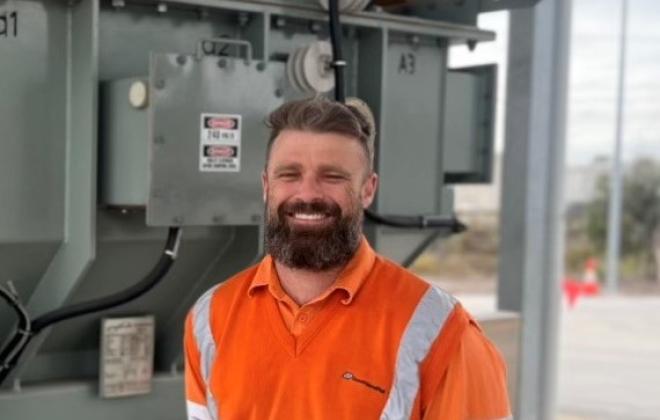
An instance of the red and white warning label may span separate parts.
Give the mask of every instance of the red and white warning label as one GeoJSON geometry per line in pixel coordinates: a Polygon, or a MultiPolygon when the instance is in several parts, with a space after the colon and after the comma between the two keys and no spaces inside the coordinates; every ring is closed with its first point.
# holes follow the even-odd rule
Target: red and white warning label
{"type": "Polygon", "coordinates": [[[200,164],[199,169],[203,172],[236,172],[240,171],[241,125],[241,115],[215,114],[205,114],[201,114],[200,147],[200,164]]]}

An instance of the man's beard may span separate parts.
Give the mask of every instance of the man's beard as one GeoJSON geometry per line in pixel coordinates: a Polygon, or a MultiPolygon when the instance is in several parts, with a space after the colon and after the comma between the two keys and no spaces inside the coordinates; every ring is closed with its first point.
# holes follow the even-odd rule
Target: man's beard
{"type": "Polygon", "coordinates": [[[288,267],[313,271],[323,271],[343,266],[352,258],[360,243],[362,230],[363,210],[358,200],[354,200],[348,213],[343,215],[341,209],[336,203],[319,200],[308,202],[297,201],[289,203],[284,202],[279,205],[277,209],[271,209],[268,201],[266,205],[265,249],[277,261],[288,267]],[[289,220],[287,215],[298,212],[309,214],[319,214],[329,215],[332,220],[321,226],[294,226],[289,220]]]}

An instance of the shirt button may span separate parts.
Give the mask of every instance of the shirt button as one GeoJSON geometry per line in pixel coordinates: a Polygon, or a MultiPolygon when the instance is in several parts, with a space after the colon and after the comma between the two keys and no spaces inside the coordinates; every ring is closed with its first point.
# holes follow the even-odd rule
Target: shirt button
{"type": "Polygon", "coordinates": [[[305,323],[307,322],[309,318],[308,316],[309,315],[303,314],[299,316],[299,320],[300,322],[305,323]]]}

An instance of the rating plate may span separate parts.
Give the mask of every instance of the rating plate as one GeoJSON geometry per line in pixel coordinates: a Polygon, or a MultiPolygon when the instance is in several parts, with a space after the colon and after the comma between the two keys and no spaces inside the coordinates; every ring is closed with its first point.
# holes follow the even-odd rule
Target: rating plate
{"type": "Polygon", "coordinates": [[[151,389],[151,381],[153,370],[153,362],[155,327],[155,321],[153,316],[145,316],[143,317],[115,318],[103,319],[101,331],[100,388],[100,395],[105,398],[112,398],[150,393],[151,389]]]}

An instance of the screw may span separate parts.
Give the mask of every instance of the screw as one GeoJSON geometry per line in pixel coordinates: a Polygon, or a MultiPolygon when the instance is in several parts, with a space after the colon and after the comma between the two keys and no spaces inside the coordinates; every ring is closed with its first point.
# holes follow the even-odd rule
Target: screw
{"type": "Polygon", "coordinates": [[[212,222],[216,224],[222,224],[225,218],[223,215],[216,215],[212,217],[212,222]]]}
{"type": "Polygon", "coordinates": [[[411,35],[409,39],[410,44],[414,46],[415,46],[419,45],[420,41],[420,37],[417,35],[411,35]]]}
{"type": "Polygon", "coordinates": [[[125,7],[125,1],[123,0],[112,0],[112,4],[111,2],[112,7],[119,8],[125,7]]]}
{"type": "Polygon", "coordinates": [[[200,20],[204,20],[209,18],[210,13],[209,13],[208,9],[204,8],[199,8],[198,11],[198,17],[200,20]]]}
{"type": "Polygon", "coordinates": [[[161,3],[163,2],[159,3],[158,3],[157,7],[157,11],[160,13],[165,13],[168,11],[168,7],[166,3],[161,3]]]}
{"type": "Polygon", "coordinates": [[[253,214],[251,217],[251,221],[257,223],[261,222],[262,216],[258,214],[253,214]]]}
{"type": "Polygon", "coordinates": [[[227,65],[227,60],[225,58],[221,58],[220,60],[219,58],[217,65],[221,68],[225,68],[227,65]]]}
{"type": "Polygon", "coordinates": [[[282,89],[278,88],[274,91],[274,95],[279,98],[283,96],[283,92],[282,89]]]}
{"type": "Polygon", "coordinates": [[[155,82],[155,87],[158,89],[163,89],[165,86],[165,80],[161,79],[160,79],[155,82]]]}
{"type": "Polygon", "coordinates": [[[187,59],[184,55],[178,55],[176,59],[177,63],[180,65],[184,65],[186,63],[187,59]]]}
{"type": "Polygon", "coordinates": [[[238,22],[239,26],[243,27],[247,25],[248,24],[250,19],[249,14],[245,12],[241,12],[238,16],[238,22]]]}
{"type": "Polygon", "coordinates": [[[121,214],[124,215],[128,214],[129,210],[128,212],[128,209],[124,208],[123,207],[120,211],[121,214]]]}
{"type": "Polygon", "coordinates": [[[158,136],[156,136],[154,140],[155,144],[157,144],[161,145],[165,143],[165,139],[164,136],[160,135],[158,136]]]}
{"type": "Polygon", "coordinates": [[[279,29],[282,29],[286,24],[286,20],[282,17],[277,17],[274,22],[274,26],[279,29]]]}
{"type": "Polygon", "coordinates": [[[264,62],[260,62],[256,64],[256,69],[261,72],[265,70],[266,66],[266,63],[264,62]]]}
{"type": "Polygon", "coordinates": [[[310,32],[315,34],[320,32],[322,27],[322,26],[319,22],[315,21],[311,21],[309,24],[309,28],[310,32]]]}
{"type": "Polygon", "coordinates": [[[183,223],[184,219],[182,216],[175,216],[172,220],[173,224],[176,225],[181,225],[183,223]]]}

